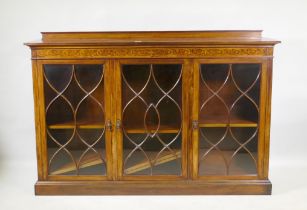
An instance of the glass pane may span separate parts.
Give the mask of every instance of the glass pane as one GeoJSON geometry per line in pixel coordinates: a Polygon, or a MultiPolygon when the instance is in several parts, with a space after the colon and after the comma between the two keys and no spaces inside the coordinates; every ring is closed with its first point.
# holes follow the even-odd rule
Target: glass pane
{"type": "Polygon", "coordinates": [[[182,116],[182,65],[172,64],[151,64],[147,65],[122,65],[122,103],[123,139],[123,159],[124,175],[181,175],[182,116]]]}
{"type": "Polygon", "coordinates": [[[260,68],[260,64],[203,64],[200,68],[200,96],[199,125],[199,175],[256,175],[257,173],[258,132],[259,110],[260,68]]]}
{"type": "Polygon", "coordinates": [[[47,64],[44,67],[44,82],[45,102],[47,143],[47,147],[49,166],[49,175],[106,175],[105,136],[105,122],[104,99],[104,84],[103,65],[81,65],[47,64]]]}

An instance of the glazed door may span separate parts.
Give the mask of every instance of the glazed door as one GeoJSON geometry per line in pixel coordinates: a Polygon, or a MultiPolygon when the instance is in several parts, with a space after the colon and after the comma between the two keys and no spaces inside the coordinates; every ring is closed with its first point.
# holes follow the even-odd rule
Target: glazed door
{"type": "Polygon", "coordinates": [[[46,131],[46,144],[43,150],[46,154],[46,164],[45,168],[49,180],[88,179],[95,179],[100,180],[107,179],[112,177],[111,136],[110,105],[110,95],[108,86],[110,83],[108,63],[101,61],[40,61],[39,63],[44,93],[44,105],[43,110],[45,118],[43,125],[46,131]]]}
{"type": "Polygon", "coordinates": [[[194,75],[194,88],[192,122],[193,136],[193,179],[228,179],[235,178],[254,179],[262,176],[263,133],[264,113],[264,89],[265,82],[262,82],[266,69],[266,64],[263,60],[251,59],[245,61],[239,60],[221,60],[214,59],[195,62],[194,75]]]}
{"type": "Polygon", "coordinates": [[[116,120],[117,157],[118,179],[126,180],[131,179],[180,179],[187,177],[187,121],[187,96],[188,92],[183,85],[187,79],[185,65],[182,60],[122,60],[117,63],[116,76],[116,97],[116,120]]]}

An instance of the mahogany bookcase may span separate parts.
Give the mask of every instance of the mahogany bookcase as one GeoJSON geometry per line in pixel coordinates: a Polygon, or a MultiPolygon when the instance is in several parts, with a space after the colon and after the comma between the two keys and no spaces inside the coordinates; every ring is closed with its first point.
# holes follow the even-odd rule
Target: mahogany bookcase
{"type": "Polygon", "coordinates": [[[41,41],[26,43],[32,50],[32,67],[34,90],[38,180],[35,186],[35,191],[37,195],[128,194],[271,194],[271,184],[268,177],[271,93],[273,48],[279,41],[263,38],[260,31],[185,31],[143,32],[43,32],[41,41]]]}

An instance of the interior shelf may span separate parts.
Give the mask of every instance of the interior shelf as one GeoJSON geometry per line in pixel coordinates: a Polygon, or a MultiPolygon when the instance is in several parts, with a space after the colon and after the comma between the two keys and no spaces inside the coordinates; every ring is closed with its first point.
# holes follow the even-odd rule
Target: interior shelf
{"type": "MultiPolygon", "coordinates": [[[[223,150],[219,151],[213,150],[206,156],[205,161],[200,161],[199,166],[199,175],[204,176],[227,175],[249,175],[253,176],[257,174],[257,167],[254,162],[249,153],[237,153],[233,158],[229,167],[229,174],[226,174],[226,166],[222,156],[224,157],[228,164],[233,155],[234,151],[230,150],[223,150]]],[[[206,150],[202,149],[199,150],[200,154],[200,159],[202,154],[204,154],[206,150]]],[[[251,153],[257,161],[257,152],[251,152],[251,153]]]]}
{"type": "MultiPolygon", "coordinates": [[[[157,127],[155,126],[149,126],[147,127],[147,131],[144,127],[138,126],[129,126],[124,128],[126,132],[126,133],[137,134],[147,133],[148,132],[153,133],[155,132],[157,127]]],[[[82,121],[84,122],[82,122],[77,124],[77,128],[84,129],[102,129],[105,127],[104,123],[100,122],[94,122],[96,123],[82,121]]],[[[64,122],[62,123],[52,124],[47,127],[50,129],[74,129],[75,125],[74,122],[64,122]]],[[[178,133],[180,129],[178,126],[160,125],[158,132],[159,133],[166,133],[164,134],[171,133],[178,133]]]]}
{"type": "MultiPolygon", "coordinates": [[[[104,126],[104,122],[92,122],[82,121],[77,123],[77,128],[84,129],[104,129],[105,125],[104,126]]],[[[71,122],[66,122],[53,124],[49,125],[48,126],[49,129],[74,129],[75,125],[73,121],[69,121],[71,122]]]]}
{"type": "MultiPolygon", "coordinates": [[[[124,170],[124,173],[128,175],[131,174],[150,168],[152,163],[153,166],[157,166],[166,163],[170,162],[179,158],[181,158],[181,151],[179,150],[174,150],[173,149],[174,153],[167,152],[163,153],[160,157],[156,159],[156,161],[151,163],[151,165],[146,159],[140,158],[143,157],[142,155],[138,158],[134,160],[135,164],[129,167],[124,170]]],[[[80,169],[90,167],[101,164],[104,164],[100,157],[104,157],[105,156],[104,151],[102,154],[101,151],[99,155],[98,155],[94,153],[87,155],[83,158],[82,162],[79,166],[80,169]]],[[[67,173],[73,171],[77,170],[76,169],[75,163],[71,162],[66,164],[65,164],[50,173],[52,175],[59,175],[67,173]]],[[[151,157],[154,157],[159,152],[150,152],[146,151],[147,155],[151,157]]],[[[80,151],[75,151],[75,153],[80,153],[80,151]]],[[[139,154],[141,153],[139,152],[135,152],[139,154]]]]}
{"type": "MultiPolygon", "coordinates": [[[[104,149],[102,153],[100,150],[99,154],[93,153],[91,153],[85,156],[79,166],[79,169],[88,168],[96,165],[103,164],[105,164],[104,163],[100,157],[105,157],[105,152],[104,149]]],[[[52,175],[59,175],[74,171],[76,170],[76,166],[74,162],[70,162],[59,167],[55,170],[50,173],[52,175]]],[[[71,151],[72,154],[82,154],[82,151],[77,151],[73,152],[71,151]]]]}
{"type": "MultiPolygon", "coordinates": [[[[230,123],[228,123],[228,120],[224,118],[220,117],[207,117],[204,119],[200,119],[199,123],[199,127],[203,128],[204,127],[227,127],[228,125],[231,127],[257,127],[258,123],[253,121],[244,119],[236,118],[231,118],[230,123]]],[[[154,133],[156,130],[156,126],[149,126],[147,131],[144,127],[138,126],[129,126],[124,128],[127,134],[128,133],[134,134],[143,133],[154,133]]],[[[82,122],[77,124],[77,128],[84,129],[104,129],[105,126],[104,123],[98,123],[100,122],[92,123],[82,122]]],[[[47,127],[50,129],[74,129],[75,125],[73,122],[66,122],[62,123],[52,124],[47,127]]],[[[178,126],[161,125],[159,128],[158,133],[178,133],[180,129],[178,126]]]]}
{"type": "Polygon", "coordinates": [[[228,121],[227,117],[211,116],[207,116],[209,117],[204,117],[204,118],[199,120],[199,127],[227,127],[228,125],[231,127],[257,127],[258,125],[258,123],[250,120],[244,119],[242,119],[238,117],[231,117],[230,120],[230,124],[228,121]]]}
{"type": "MultiPolygon", "coordinates": [[[[222,154],[228,162],[235,151],[229,151],[225,150],[220,152],[216,151],[211,151],[207,157],[205,162],[201,161],[199,167],[199,174],[208,176],[213,175],[225,175],[225,164],[221,158],[222,154]]],[[[255,175],[256,171],[256,167],[252,161],[248,153],[237,153],[235,157],[232,162],[230,170],[231,174],[236,175],[255,175]]],[[[138,158],[133,159],[134,163],[123,170],[126,175],[131,175],[142,171],[150,168],[152,166],[150,164],[143,156],[140,151],[136,151],[138,158]]],[[[174,153],[167,152],[160,156],[154,163],[152,161],[153,166],[156,166],[164,164],[169,163],[178,159],[181,158],[181,150],[174,150],[174,153]]],[[[84,157],[79,167],[81,169],[90,167],[104,163],[97,154],[92,153],[84,157]]],[[[70,162],[70,163],[65,164],[50,173],[52,175],[59,175],[74,171],[77,169],[74,163],[70,162]]],[[[154,157],[158,152],[149,151],[145,151],[149,157],[154,157]]],[[[253,152],[252,151],[252,155],[257,159],[257,153],[253,152]]],[[[204,149],[200,149],[200,154],[202,154],[206,151],[204,149]]],[[[100,153],[99,155],[104,157],[104,153],[100,153]]],[[[80,153],[79,151],[75,151],[76,153],[80,153]]]]}
{"type": "MultiPolygon", "coordinates": [[[[147,130],[143,127],[145,126],[126,126],[128,127],[124,127],[124,131],[125,129],[126,133],[137,134],[148,133],[146,132],[152,133],[156,132],[156,131],[157,127],[155,126],[149,126],[148,125],[147,130]]],[[[166,125],[160,125],[158,130],[157,132],[160,133],[178,133],[180,129],[178,126],[166,125]]]]}

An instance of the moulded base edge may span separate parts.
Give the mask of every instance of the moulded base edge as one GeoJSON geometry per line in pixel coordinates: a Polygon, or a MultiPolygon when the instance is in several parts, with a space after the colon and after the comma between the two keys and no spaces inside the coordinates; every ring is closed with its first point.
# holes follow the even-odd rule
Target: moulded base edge
{"type": "Polygon", "coordinates": [[[268,180],[222,180],[216,181],[210,180],[206,181],[202,180],[182,180],[178,181],[38,181],[35,185],[35,194],[38,195],[271,195],[272,183],[268,180]]]}

